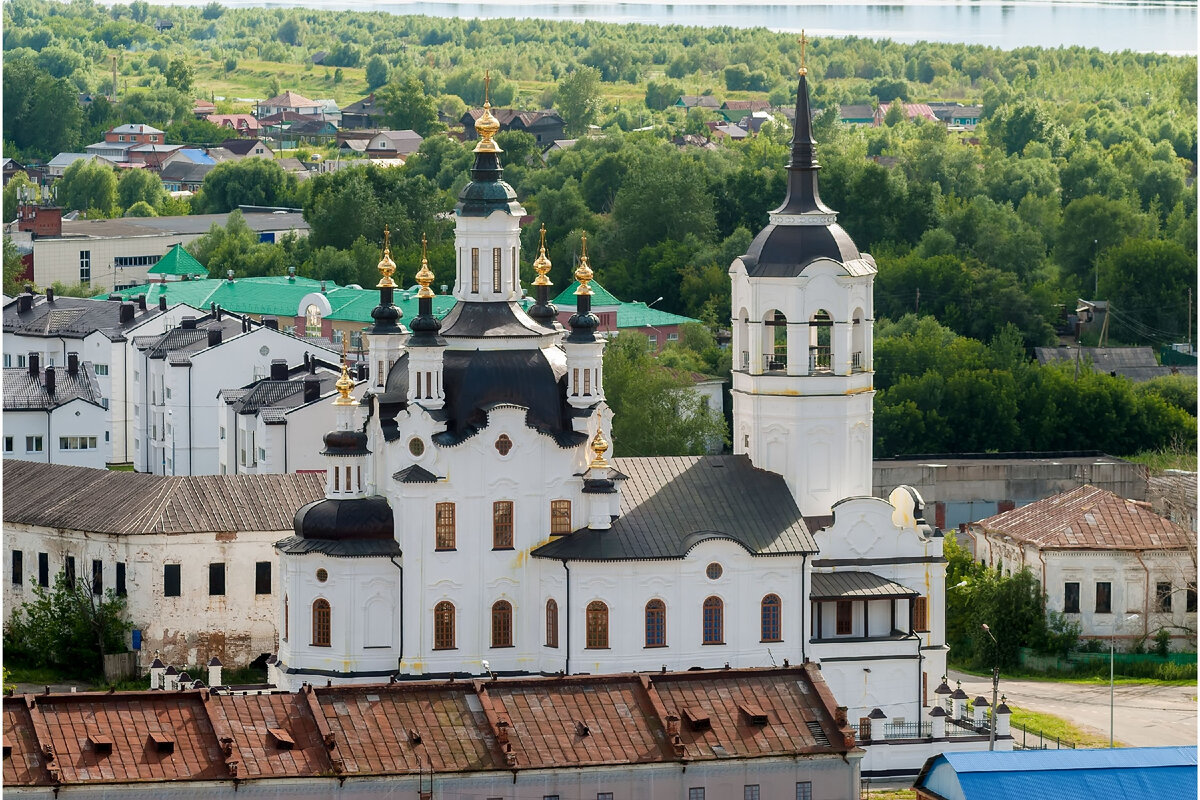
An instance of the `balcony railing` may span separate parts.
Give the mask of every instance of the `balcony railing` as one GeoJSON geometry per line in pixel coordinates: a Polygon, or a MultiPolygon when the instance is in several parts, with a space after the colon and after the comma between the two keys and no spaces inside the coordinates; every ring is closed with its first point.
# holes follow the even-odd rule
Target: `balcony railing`
{"type": "Polygon", "coordinates": [[[851,355],[851,365],[852,371],[862,371],[863,367],[863,355],[862,351],[854,351],[851,355]]]}
{"type": "Polygon", "coordinates": [[[811,373],[826,372],[831,372],[831,364],[832,358],[831,347],[827,346],[810,347],[809,369],[811,373]]]}
{"type": "Polygon", "coordinates": [[[763,353],[763,367],[765,371],[786,371],[787,367],[787,354],[785,350],[763,353]]]}

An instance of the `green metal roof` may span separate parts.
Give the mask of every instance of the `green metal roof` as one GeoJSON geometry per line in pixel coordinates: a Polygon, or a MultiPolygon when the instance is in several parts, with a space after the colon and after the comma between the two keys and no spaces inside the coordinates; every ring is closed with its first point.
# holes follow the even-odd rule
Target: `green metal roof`
{"type": "MultiPolygon", "coordinates": [[[[699,321],[695,319],[649,307],[643,301],[625,302],[618,299],[605,289],[595,280],[590,283],[593,290],[592,303],[593,308],[617,306],[617,329],[624,329],[675,325],[699,321]]],[[[576,280],[553,300],[554,304],[564,310],[574,309],[577,305],[575,290],[579,284],[576,280]]]]}
{"type": "Polygon", "coordinates": [[[208,276],[208,269],[178,243],[177,243],[152,267],[148,270],[148,274],[163,275],[173,275],[208,276]]]}
{"type": "MultiPolygon", "coordinates": [[[[595,281],[591,281],[590,286],[593,292],[591,303],[593,307],[621,306],[621,301],[606,290],[602,285],[595,281]]],[[[574,281],[552,301],[555,305],[575,307],[577,303],[575,292],[579,285],[579,281],[574,281]]]]}

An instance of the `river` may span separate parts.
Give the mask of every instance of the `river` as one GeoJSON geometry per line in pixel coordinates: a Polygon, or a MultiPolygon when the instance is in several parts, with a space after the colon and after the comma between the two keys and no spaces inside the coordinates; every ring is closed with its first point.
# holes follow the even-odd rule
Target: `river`
{"type": "MultiPolygon", "coordinates": [[[[810,36],[856,36],[910,42],[923,40],[979,44],[1008,49],[1023,46],[1059,47],[1077,45],[1111,51],[1126,50],[1194,55],[1197,51],[1197,6],[1195,2],[1134,2],[1127,0],[1032,0],[1001,2],[992,0],[910,0],[888,4],[869,1],[764,3],[751,0],[706,3],[616,2],[589,0],[568,3],[497,0],[478,2],[353,2],[349,0],[301,0],[287,3],[264,0],[222,0],[226,6],[283,7],[299,6],[335,10],[371,10],[442,17],[485,18],[539,18],[551,20],[593,20],[617,23],[675,24],[704,26],[763,27],[780,31],[807,29],[810,36]]],[[[174,0],[189,5],[202,4],[201,0],[174,0]]]]}

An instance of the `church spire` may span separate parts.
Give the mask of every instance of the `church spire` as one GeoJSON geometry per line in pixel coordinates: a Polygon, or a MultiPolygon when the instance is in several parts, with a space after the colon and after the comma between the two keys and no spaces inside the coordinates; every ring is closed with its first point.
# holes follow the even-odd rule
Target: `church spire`
{"type": "Polygon", "coordinates": [[[590,266],[586,246],[587,240],[586,233],[582,238],[579,264],[575,272],[575,277],[579,284],[574,293],[577,299],[576,313],[569,318],[568,325],[572,329],[567,341],[576,342],[590,342],[596,339],[596,331],[599,326],[599,320],[591,311],[591,303],[593,292],[590,286],[594,273],[590,266]]]}
{"type": "Polygon", "coordinates": [[[787,167],[788,176],[787,195],[782,206],[772,212],[777,214],[834,213],[819,198],[817,173],[820,167],[816,157],[816,144],[812,130],[812,119],[807,81],[806,51],[808,40],[802,31],[801,40],[801,65],[798,71],[797,101],[790,162],[787,167]]]}
{"type": "Polygon", "coordinates": [[[557,309],[549,300],[549,288],[553,285],[548,276],[552,265],[550,260],[547,256],[545,243],[546,231],[544,223],[540,230],[541,243],[538,256],[532,264],[537,276],[532,283],[536,289],[536,302],[529,310],[528,315],[543,327],[554,329],[557,315],[557,309]]]}
{"type": "Polygon", "coordinates": [[[377,287],[380,293],[380,304],[370,313],[375,323],[367,332],[377,334],[395,334],[403,332],[397,323],[403,314],[394,304],[394,291],[397,285],[392,276],[397,267],[390,255],[390,228],[385,224],[383,252],[382,257],[377,266],[381,276],[377,287]]]}
{"type": "Polygon", "coordinates": [[[409,348],[420,347],[439,347],[445,345],[445,340],[438,335],[441,325],[440,321],[433,315],[432,302],[435,295],[430,286],[436,276],[429,267],[427,256],[427,238],[422,234],[422,255],[421,266],[415,277],[420,287],[417,294],[418,302],[418,314],[412,321],[410,327],[413,333],[407,343],[409,348]]]}

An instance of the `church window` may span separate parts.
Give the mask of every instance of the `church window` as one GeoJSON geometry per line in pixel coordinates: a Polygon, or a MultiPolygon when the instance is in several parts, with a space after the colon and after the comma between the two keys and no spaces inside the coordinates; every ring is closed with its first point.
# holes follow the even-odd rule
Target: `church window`
{"type": "Polygon", "coordinates": [[[322,318],[319,307],[315,304],[309,304],[306,309],[306,318],[305,335],[308,337],[319,337],[321,334],[321,328],[322,318]]]}
{"type": "Polygon", "coordinates": [[[323,583],[328,580],[328,574],[327,570],[323,568],[319,568],[315,573],[317,581],[323,583]]]}
{"type": "Polygon", "coordinates": [[[579,369],[574,367],[572,375],[572,396],[579,396],[579,369]]]}
{"type": "Polygon", "coordinates": [[[511,451],[513,444],[510,438],[505,434],[501,434],[495,442],[495,447],[501,456],[506,456],[511,451]]]}
{"type": "Polygon", "coordinates": [[[646,604],[645,611],[645,647],[666,647],[665,632],[665,603],[659,599],[653,599],[646,604]]]}
{"type": "Polygon", "coordinates": [[[586,368],[583,372],[584,383],[583,381],[583,394],[586,396],[591,394],[591,375],[592,371],[586,368]]]}
{"type": "Polygon", "coordinates": [[[410,454],[416,457],[420,457],[425,452],[425,446],[422,439],[415,437],[408,442],[410,454]]]}
{"type": "Polygon", "coordinates": [[[493,292],[500,293],[502,288],[501,253],[501,248],[493,248],[493,292]]]}
{"type": "Polygon", "coordinates": [[[706,567],[706,576],[711,580],[717,580],[723,575],[723,569],[719,563],[713,562],[706,567]]]}
{"type": "Polygon", "coordinates": [[[928,602],[925,596],[920,596],[913,599],[913,631],[918,632],[929,632],[928,615],[928,602]]]}
{"type": "Polygon", "coordinates": [[[569,534],[571,531],[571,500],[553,500],[551,504],[551,535],[558,535],[569,534]]]}
{"type": "Polygon", "coordinates": [[[513,530],[514,526],[513,501],[495,501],[493,505],[493,549],[513,549],[513,530]]]}
{"type": "Polygon", "coordinates": [[[334,491],[340,491],[340,470],[337,466],[333,466],[333,487],[334,491]]]}
{"type": "Polygon", "coordinates": [[[474,294],[479,292],[479,248],[471,248],[471,290],[474,294]]]}
{"type": "Polygon", "coordinates": [[[724,644],[723,633],[723,602],[719,597],[711,596],[704,601],[703,608],[703,644],[724,644]]]}
{"type": "Polygon", "coordinates": [[[776,594],[769,594],[761,600],[761,641],[766,642],[777,642],[782,641],[781,630],[781,600],[776,594]]]}
{"type": "Polygon", "coordinates": [[[593,601],[586,607],[586,649],[608,649],[608,628],[609,618],[607,605],[600,601],[593,601]]]}
{"type": "Polygon", "coordinates": [[[853,609],[851,601],[838,601],[836,604],[836,624],[835,631],[837,635],[848,635],[852,633],[853,629],[853,609]]]}
{"type": "Polygon", "coordinates": [[[492,605],[492,621],[491,644],[493,648],[509,647],[513,646],[512,626],[512,605],[506,601],[501,600],[492,605]]]}
{"type": "Polygon", "coordinates": [[[436,504],[435,543],[435,550],[454,550],[456,546],[455,509],[455,503],[444,502],[436,504]]]}
{"type": "Polygon", "coordinates": [[[434,650],[440,650],[455,649],[455,610],[453,604],[448,601],[441,601],[434,608],[434,650]]]}
{"type": "Polygon", "coordinates": [[[558,607],[555,599],[548,599],[546,605],[546,647],[558,648],[558,607]]]}
{"type": "Polygon", "coordinates": [[[517,292],[519,288],[519,269],[517,255],[517,248],[513,247],[511,250],[511,270],[513,287],[513,291],[517,292]]]}
{"type": "Polygon", "coordinates": [[[326,647],[331,646],[331,610],[329,602],[324,599],[316,599],[312,605],[313,625],[312,642],[313,646],[326,647]]]}

